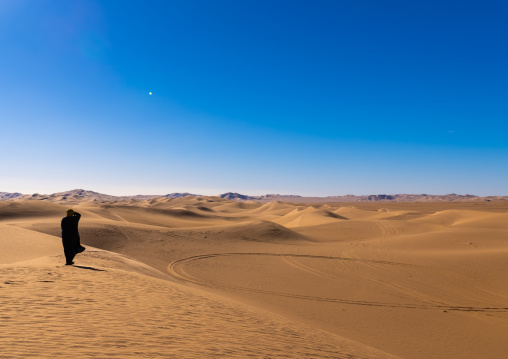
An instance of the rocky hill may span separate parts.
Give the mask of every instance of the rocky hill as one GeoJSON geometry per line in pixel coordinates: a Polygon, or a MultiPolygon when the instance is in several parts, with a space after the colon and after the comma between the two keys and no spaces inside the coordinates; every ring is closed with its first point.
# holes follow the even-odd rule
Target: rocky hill
{"type": "Polygon", "coordinates": [[[23,196],[23,194],[19,193],[15,192],[17,193],[0,192],[0,200],[6,200],[18,198],[23,196]]]}
{"type": "Polygon", "coordinates": [[[53,193],[54,194],[38,194],[40,193],[28,194],[14,193],[0,192],[0,200],[43,200],[53,202],[59,202],[72,204],[76,203],[96,201],[101,202],[115,202],[125,200],[146,200],[161,197],[158,195],[145,195],[123,196],[117,196],[109,195],[87,190],[79,189],[75,189],[69,191],[53,193]]]}
{"type": "MultiPolygon", "coordinates": [[[[358,196],[354,195],[336,196],[320,197],[328,201],[339,202],[375,202],[382,201],[405,202],[415,202],[438,201],[460,201],[483,200],[489,200],[502,199],[502,196],[481,197],[468,194],[464,195],[453,194],[440,195],[418,194],[398,194],[388,195],[384,194],[372,195],[364,195],[358,196]]],[[[508,197],[503,197],[507,199],[508,197]]]]}
{"type": "Polygon", "coordinates": [[[171,198],[181,198],[189,196],[193,196],[198,197],[202,195],[197,194],[193,194],[186,192],[182,193],[175,193],[167,194],[160,197],[171,198]]]}
{"type": "Polygon", "coordinates": [[[258,197],[254,197],[246,195],[239,194],[239,193],[228,192],[226,193],[220,194],[219,197],[231,200],[254,200],[258,197]]]}

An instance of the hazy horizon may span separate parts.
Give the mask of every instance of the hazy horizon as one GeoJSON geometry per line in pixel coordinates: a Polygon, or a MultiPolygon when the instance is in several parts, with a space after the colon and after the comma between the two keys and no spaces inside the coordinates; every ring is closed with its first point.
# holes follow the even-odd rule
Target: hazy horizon
{"type": "Polygon", "coordinates": [[[503,196],[501,195],[483,195],[485,196],[469,193],[457,193],[453,192],[447,193],[401,193],[403,192],[395,193],[368,193],[356,194],[352,193],[342,194],[314,195],[308,195],[297,193],[276,193],[274,192],[258,193],[240,192],[227,190],[216,192],[218,191],[212,192],[188,191],[176,191],[156,193],[136,193],[110,192],[98,191],[93,189],[83,188],[73,188],[73,189],[53,191],[51,192],[44,192],[42,191],[36,192],[6,191],[0,190],[0,192],[13,193],[20,193],[24,195],[38,194],[43,195],[49,195],[57,193],[68,192],[75,190],[82,190],[94,192],[101,194],[121,197],[124,196],[134,196],[138,195],[145,196],[153,196],[158,195],[162,196],[174,193],[187,193],[206,196],[218,196],[227,193],[237,193],[253,197],[257,196],[272,195],[279,195],[284,196],[295,195],[303,197],[332,197],[349,196],[347,195],[356,196],[381,195],[399,195],[403,194],[408,195],[435,195],[439,196],[450,195],[471,195],[480,197],[495,196],[503,196]]]}

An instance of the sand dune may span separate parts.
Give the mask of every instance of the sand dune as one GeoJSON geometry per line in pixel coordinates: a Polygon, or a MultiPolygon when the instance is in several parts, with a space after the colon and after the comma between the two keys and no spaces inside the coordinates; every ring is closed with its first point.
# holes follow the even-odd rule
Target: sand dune
{"type": "Polygon", "coordinates": [[[52,203],[31,201],[15,202],[6,201],[4,202],[0,202],[0,221],[29,218],[42,217],[46,218],[53,216],[60,218],[62,215],[62,205],[54,203],[52,203]]]}
{"type": "Polygon", "coordinates": [[[471,219],[475,219],[479,216],[487,218],[492,214],[478,211],[464,210],[446,210],[444,211],[440,211],[430,215],[424,217],[418,220],[438,224],[444,226],[450,226],[460,222],[466,221],[471,219]]]}
{"type": "Polygon", "coordinates": [[[222,212],[229,213],[236,213],[240,210],[251,210],[256,209],[263,206],[259,204],[254,202],[247,203],[249,202],[233,202],[231,203],[225,203],[215,207],[215,210],[222,212]]]}
{"type": "Polygon", "coordinates": [[[242,222],[241,224],[235,225],[216,227],[207,230],[208,237],[216,233],[222,238],[238,239],[273,243],[290,240],[295,241],[310,240],[301,234],[283,226],[269,221],[257,220],[252,221],[242,222]]]}
{"type": "MultiPolygon", "coordinates": [[[[113,358],[168,357],[191,358],[218,357],[306,357],[335,358],[339,356],[354,358],[389,358],[393,356],[343,338],[299,324],[275,315],[211,294],[168,281],[163,274],[139,262],[108,252],[89,247],[87,252],[80,256],[80,264],[72,267],[60,265],[65,259],[53,247],[59,243],[58,239],[22,229],[34,244],[41,241],[52,242],[53,255],[7,264],[0,264],[0,272],[3,282],[0,286],[0,301],[2,312],[0,347],[9,349],[2,353],[2,358],[48,357],[65,358],[72,357],[113,358]]],[[[11,233],[16,238],[20,238],[19,233],[11,233]]],[[[7,263],[3,256],[1,263],[7,263]]]]}
{"type": "Polygon", "coordinates": [[[468,210],[458,211],[446,210],[448,211],[443,211],[418,219],[421,221],[431,222],[446,226],[465,226],[483,228],[491,228],[508,229],[508,213],[496,213],[468,210]]]}
{"type": "Polygon", "coordinates": [[[375,217],[379,214],[378,210],[367,210],[358,208],[354,206],[344,206],[346,207],[341,207],[335,210],[334,209],[334,213],[343,216],[347,218],[356,219],[362,219],[371,217],[375,217]]]}
{"type": "Polygon", "coordinates": [[[508,350],[508,265],[508,205],[500,203],[443,203],[329,204],[310,206],[294,203],[274,202],[263,204],[232,201],[214,197],[183,197],[174,199],[127,200],[120,203],[82,202],[74,208],[83,215],[80,225],[81,241],[90,248],[76,258],[74,267],[63,266],[59,223],[69,204],[35,200],[0,203],[0,274],[1,327],[0,346],[10,348],[1,358],[50,357],[125,357],[245,357],[386,358],[394,356],[405,358],[502,358],[508,350]]]}
{"type": "Polygon", "coordinates": [[[279,201],[274,201],[276,202],[270,202],[266,203],[259,207],[251,211],[252,214],[256,214],[267,213],[271,215],[282,215],[286,214],[291,211],[295,208],[295,206],[291,204],[286,204],[279,201]]]}
{"type": "Polygon", "coordinates": [[[93,213],[104,216],[106,218],[121,220],[133,223],[148,224],[167,227],[190,227],[206,225],[207,222],[211,225],[215,225],[225,223],[229,223],[228,218],[214,215],[211,211],[204,211],[197,208],[191,210],[177,206],[170,208],[157,208],[126,206],[108,206],[110,205],[97,208],[88,207],[87,210],[93,213]]]}
{"type": "Polygon", "coordinates": [[[338,221],[347,219],[347,218],[327,210],[319,209],[313,207],[309,207],[303,210],[295,209],[282,217],[275,222],[283,225],[287,227],[301,227],[310,225],[315,226],[331,223],[335,223],[338,221]]]}

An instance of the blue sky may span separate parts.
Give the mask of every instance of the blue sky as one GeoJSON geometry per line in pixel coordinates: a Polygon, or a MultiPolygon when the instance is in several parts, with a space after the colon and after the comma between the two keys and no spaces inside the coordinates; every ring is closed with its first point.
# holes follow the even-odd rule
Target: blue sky
{"type": "Polygon", "coordinates": [[[0,144],[0,192],[46,193],[81,188],[113,194],[161,194],[185,191],[212,195],[230,191],[252,194],[272,193],[314,195],[421,193],[445,194],[508,195],[508,21],[508,3],[500,1],[239,1],[111,1],[49,1],[0,0],[0,123],[3,135],[0,144]]]}

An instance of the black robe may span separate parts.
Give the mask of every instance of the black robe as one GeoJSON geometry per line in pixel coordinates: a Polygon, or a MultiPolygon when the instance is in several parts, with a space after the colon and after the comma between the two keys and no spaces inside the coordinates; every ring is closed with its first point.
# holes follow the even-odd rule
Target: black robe
{"type": "Polygon", "coordinates": [[[62,236],[62,241],[67,262],[72,262],[72,260],[76,254],[82,252],[81,248],[79,232],[78,231],[78,223],[80,219],[81,215],[75,211],[74,216],[68,216],[63,218],[61,222],[62,236]]]}

